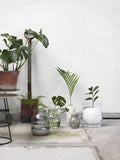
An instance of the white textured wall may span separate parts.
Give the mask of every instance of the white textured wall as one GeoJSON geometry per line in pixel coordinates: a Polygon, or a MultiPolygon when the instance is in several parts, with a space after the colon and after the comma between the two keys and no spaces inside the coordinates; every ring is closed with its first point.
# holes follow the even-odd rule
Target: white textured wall
{"type": "MultiPolygon", "coordinates": [[[[118,0],[55,0],[0,0],[0,33],[9,32],[9,33],[18,35],[19,37],[23,37],[24,28],[31,28],[37,31],[41,28],[43,29],[43,33],[49,38],[50,44],[48,49],[44,49],[41,45],[38,45],[33,54],[32,70],[33,78],[33,96],[44,95],[48,97],[45,104],[52,105],[51,98],[54,95],[62,95],[68,100],[68,91],[66,85],[54,68],[58,66],[66,70],[70,70],[80,75],[79,81],[73,94],[72,101],[78,112],[86,105],[85,98],[86,89],[92,85],[100,85],[100,90],[99,99],[96,104],[105,112],[120,112],[120,49],[120,1],[118,0]]],[[[18,86],[21,90],[20,93],[25,94],[27,91],[27,66],[25,65],[22,69],[20,74],[18,86]]],[[[11,106],[14,111],[20,110],[20,106],[19,102],[15,102],[17,106],[16,110],[13,105],[15,100],[11,100],[11,106]]]]}

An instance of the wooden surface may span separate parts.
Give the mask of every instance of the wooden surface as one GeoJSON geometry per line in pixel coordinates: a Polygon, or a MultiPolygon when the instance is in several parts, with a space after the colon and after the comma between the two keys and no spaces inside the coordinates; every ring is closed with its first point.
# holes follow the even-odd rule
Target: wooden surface
{"type": "Polygon", "coordinates": [[[6,98],[15,97],[19,95],[17,94],[0,94],[0,98],[6,98]]]}
{"type": "Polygon", "coordinates": [[[17,94],[10,93],[11,92],[19,91],[19,89],[15,89],[17,90],[0,90],[0,98],[6,98],[15,97],[19,95],[17,94]],[[8,93],[6,92],[10,92],[8,93]]]}
{"type": "Polygon", "coordinates": [[[17,89],[13,90],[0,90],[0,92],[12,92],[19,91],[21,89],[17,89]]]}

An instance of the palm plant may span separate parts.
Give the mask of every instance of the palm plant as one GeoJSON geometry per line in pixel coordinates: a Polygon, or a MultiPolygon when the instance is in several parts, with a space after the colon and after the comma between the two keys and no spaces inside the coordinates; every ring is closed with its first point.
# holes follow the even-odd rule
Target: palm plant
{"type": "Polygon", "coordinates": [[[67,71],[65,71],[61,69],[58,67],[56,68],[59,73],[63,78],[67,85],[69,92],[70,104],[71,106],[71,98],[75,87],[78,81],[79,77],[77,74],[67,71]]]}
{"type": "Polygon", "coordinates": [[[92,102],[92,108],[94,108],[94,104],[95,102],[98,98],[97,93],[99,92],[98,88],[100,87],[98,86],[94,86],[96,87],[91,86],[89,89],[88,87],[89,93],[86,93],[86,95],[90,95],[92,96],[85,99],[86,100],[91,100],[92,102]]]}

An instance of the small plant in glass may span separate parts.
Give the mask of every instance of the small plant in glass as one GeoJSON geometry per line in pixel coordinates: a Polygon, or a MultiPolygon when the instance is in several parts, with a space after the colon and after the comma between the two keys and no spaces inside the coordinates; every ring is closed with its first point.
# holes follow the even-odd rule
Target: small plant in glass
{"type": "Polygon", "coordinates": [[[54,103],[54,108],[53,109],[49,109],[48,111],[50,118],[50,127],[52,128],[56,128],[60,127],[60,118],[58,113],[58,109],[61,113],[68,112],[68,109],[65,107],[64,107],[66,103],[66,101],[64,97],[60,96],[53,96],[52,99],[53,105],[54,103]]]}

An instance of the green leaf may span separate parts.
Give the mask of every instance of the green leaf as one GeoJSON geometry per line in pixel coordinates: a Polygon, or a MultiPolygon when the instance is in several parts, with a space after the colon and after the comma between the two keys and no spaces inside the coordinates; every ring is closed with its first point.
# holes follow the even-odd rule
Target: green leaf
{"type": "Polygon", "coordinates": [[[94,97],[99,91],[98,89],[94,94],[94,97]]]}
{"type": "Polygon", "coordinates": [[[2,51],[1,59],[7,63],[8,64],[12,63],[13,61],[11,57],[11,51],[9,51],[5,49],[2,51]]]}
{"type": "Polygon", "coordinates": [[[0,36],[8,38],[9,36],[9,34],[7,33],[3,33],[5,34],[1,34],[0,36]]]}
{"type": "Polygon", "coordinates": [[[94,93],[92,92],[88,92],[90,93],[86,93],[85,95],[92,94],[94,93]]]}
{"type": "Polygon", "coordinates": [[[35,108],[36,107],[39,105],[35,103],[37,101],[34,99],[23,99],[22,102],[23,104],[27,104],[30,108],[35,104],[36,104],[35,108]]]}
{"type": "Polygon", "coordinates": [[[93,101],[95,102],[98,98],[98,96],[96,96],[93,101]]]}
{"type": "Polygon", "coordinates": [[[91,88],[87,88],[91,91],[93,90],[93,86],[89,87],[91,88]]]}
{"type": "Polygon", "coordinates": [[[66,83],[69,91],[70,99],[72,95],[75,87],[79,79],[79,76],[77,74],[69,72],[70,71],[65,71],[61,69],[58,67],[56,69],[62,77],[66,83]]]}
{"type": "Polygon", "coordinates": [[[17,52],[18,56],[22,58],[23,57],[26,59],[24,60],[28,59],[28,58],[30,54],[30,48],[23,46],[19,48],[21,49],[17,52]]]}
{"type": "Polygon", "coordinates": [[[94,91],[98,89],[100,87],[98,86],[97,85],[94,89],[94,91]]]}
{"type": "Polygon", "coordinates": [[[60,109],[61,113],[68,112],[70,110],[67,108],[62,108],[60,109]]]}
{"type": "Polygon", "coordinates": [[[34,31],[30,29],[25,29],[25,32],[24,33],[26,38],[29,39],[33,39],[34,37],[33,32],[34,34],[34,31]]]}
{"type": "Polygon", "coordinates": [[[9,48],[9,44],[8,46],[7,41],[6,39],[3,39],[4,42],[7,47],[9,48]]]}
{"type": "MultiPolygon", "coordinates": [[[[27,30],[25,30],[25,34],[31,35],[32,36],[41,42],[44,47],[47,48],[49,45],[49,41],[47,37],[43,34],[42,35],[42,30],[41,28],[39,33],[38,33],[33,30],[29,29],[27,30]]],[[[29,36],[28,35],[28,37],[29,37],[29,36]]]]}
{"type": "Polygon", "coordinates": [[[20,46],[23,45],[23,40],[22,39],[18,39],[12,38],[14,39],[7,39],[13,44],[15,44],[20,46]]]}
{"type": "Polygon", "coordinates": [[[84,99],[86,100],[92,100],[92,98],[90,97],[88,98],[84,99]]]}
{"type": "Polygon", "coordinates": [[[36,99],[47,98],[44,96],[40,95],[36,97],[34,98],[36,99]]]}
{"type": "Polygon", "coordinates": [[[20,45],[13,43],[12,45],[11,43],[10,49],[15,49],[20,47],[20,45]]]}
{"type": "Polygon", "coordinates": [[[12,36],[12,35],[8,37],[7,40],[12,43],[18,38],[16,36],[12,36]]]}
{"type": "Polygon", "coordinates": [[[64,97],[60,96],[56,97],[57,96],[53,96],[52,99],[52,100],[54,104],[54,105],[62,107],[66,104],[66,101],[64,97]]]}
{"type": "Polygon", "coordinates": [[[31,29],[25,29],[25,33],[28,34],[34,34],[32,33],[36,32],[31,29]]]}

